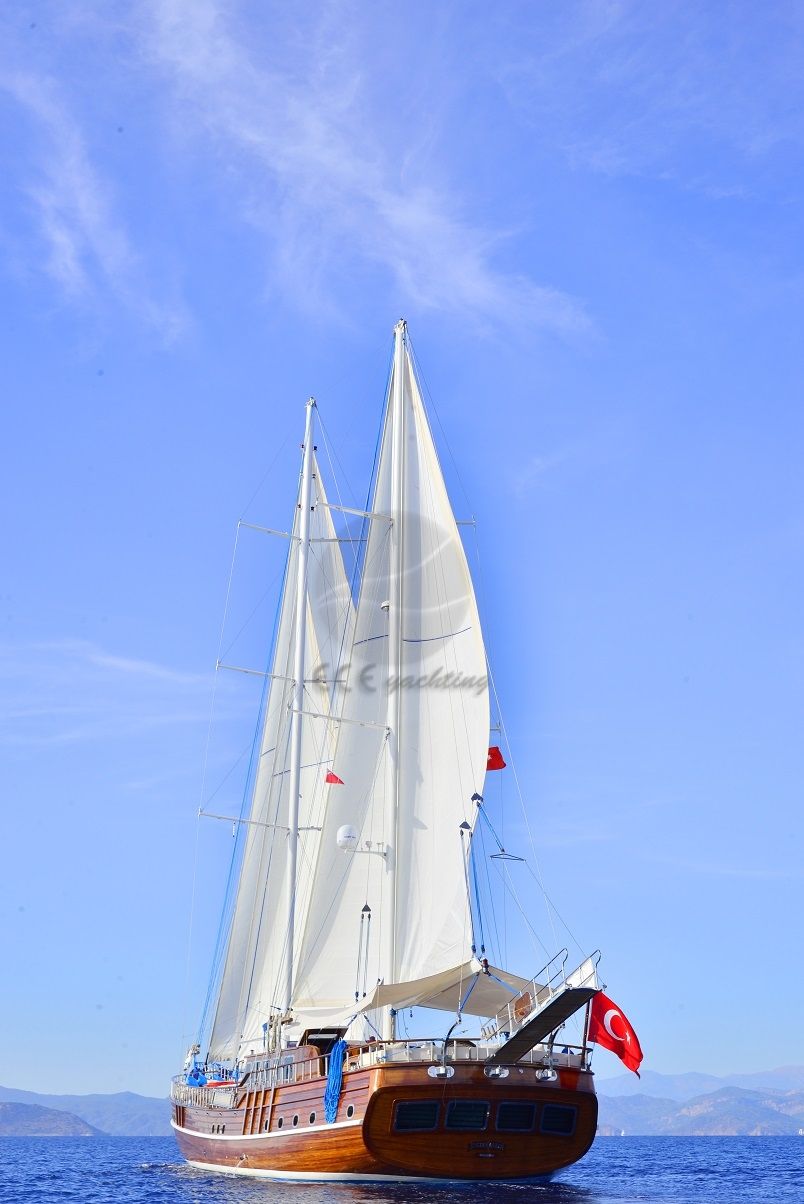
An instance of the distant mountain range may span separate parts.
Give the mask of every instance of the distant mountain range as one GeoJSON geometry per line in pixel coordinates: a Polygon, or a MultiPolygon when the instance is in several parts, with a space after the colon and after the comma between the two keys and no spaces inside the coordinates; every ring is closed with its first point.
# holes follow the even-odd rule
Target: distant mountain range
{"type": "Polygon", "coordinates": [[[93,1137],[102,1135],[99,1130],[88,1124],[79,1117],[69,1112],[28,1104],[0,1102],[0,1136],[72,1136],[93,1137]]]}
{"type": "Polygon", "coordinates": [[[596,1085],[599,1098],[599,1135],[796,1135],[804,1129],[804,1066],[788,1066],[756,1073],[716,1076],[692,1072],[676,1075],[669,1075],[647,1070],[639,1078],[629,1073],[608,1080],[598,1079],[596,1085]]]}
{"type": "Polygon", "coordinates": [[[0,1086],[0,1102],[35,1106],[73,1115],[80,1118],[94,1129],[111,1136],[169,1136],[172,1131],[169,1124],[170,1110],[169,1100],[143,1096],[129,1092],[113,1094],[73,1095],[48,1095],[0,1086]]]}
{"type": "Polygon", "coordinates": [[[796,1135],[804,1132],[804,1091],[791,1092],[751,1091],[735,1087],[724,1087],[717,1091],[693,1097],[682,1103],[640,1094],[615,1097],[599,1096],[599,1134],[603,1136],[632,1135],[693,1136],[716,1135],[769,1136],[796,1135]]]}
{"type": "MultiPolygon", "coordinates": [[[[770,1071],[719,1077],[694,1072],[669,1076],[646,1070],[640,1079],[631,1074],[597,1082],[600,1104],[599,1132],[600,1136],[635,1135],[795,1135],[804,1132],[804,1067],[785,1067],[770,1071]]],[[[170,1136],[169,1101],[127,1092],[108,1095],[45,1095],[18,1089],[0,1087],[0,1135],[170,1136]]]]}
{"type": "Polygon", "coordinates": [[[619,1097],[631,1095],[646,1095],[679,1102],[690,1100],[697,1096],[716,1092],[725,1087],[735,1087],[747,1090],[788,1092],[793,1091],[804,1091],[804,1066],[788,1066],[772,1070],[753,1073],[717,1076],[692,1072],[676,1075],[668,1075],[648,1070],[641,1072],[641,1079],[629,1072],[610,1079],[596,1079],[597,1093],[610,1097],[619,1097]]]}

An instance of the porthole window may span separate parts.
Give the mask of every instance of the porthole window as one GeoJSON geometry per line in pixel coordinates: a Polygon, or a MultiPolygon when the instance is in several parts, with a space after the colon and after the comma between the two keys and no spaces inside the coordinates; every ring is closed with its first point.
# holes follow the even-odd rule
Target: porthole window
{"type": "Polygon", "coordinates": [[[264,1131],[268,1131],[269,1125],[269,1123],[267,1119],[264,1123],[264,1131]]]}
{"type": "Polygon", "coordinates": [[[294,1114],[292,1121],[292,1123],[294,1127],[298,1125],[299,1118],[298,1114],[294,1114]]]}
{"type": "Polygon", "coordinates": [[[346,1113],[347,1117],[351,1118],[354,1114],[354,1106],[350,1104],[347,1106],[346,1113]]]}
{"type": "Polygon", "coordinates": [[[316,1119],[316,1114],[314,1111],[310,1113],[309,1118],[309,1122],[310,1124],[314,1124],[316,1119]]]}
{"type": "Polygon", "coordinates": [[[277,1126],[280,1130],[283,1126],[284,1122],[284,1118],[280,1117],[277,1122],[277,1126]]]}
{"type": "Polygon", "coordinates": [[[225,1124],[224,1124],[221,1129],[221,1132],[224,1133],[225,1133],[225,1124]]]}

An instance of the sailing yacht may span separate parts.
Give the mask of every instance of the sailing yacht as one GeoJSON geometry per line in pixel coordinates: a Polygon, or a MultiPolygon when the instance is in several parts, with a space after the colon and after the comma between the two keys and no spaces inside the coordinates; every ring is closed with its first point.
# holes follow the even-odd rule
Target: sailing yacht
{"type": "Polygon", "coordinates": [[[439,1181],[525,1181],[550,1174],[584,1156],[596,1135],[597,1109],[586,1029],[590,1002],[599,989],[596,953],[572,968],[564,949],[533,976],[490,963],[476,933],[479,902],[472,890],[476,827],[483,821],[485,773],[503,761],[498,748],[490,749],[490,708],[485,649],[471,577],[420,393],[404,321],[394,329],[394,354],[369,510],[347,512],[363,520],[358,589],[347,578],[333,514],[346,508],[328,502],[315,453],[316,404],[307,405],[300,480],[247,814],[239,820],[243,848],[211,1023],[171,1085],[172,1123],[182,1155],[195,1167],[241,1175],[294,1180],[439,1181]],[[430,1009],[430,1035],[410,1037],[400,1021],[409,1009],[430,1009]],[[581,1022],[577,1044],[558,1034],[576,1012],[581,1022]]]}

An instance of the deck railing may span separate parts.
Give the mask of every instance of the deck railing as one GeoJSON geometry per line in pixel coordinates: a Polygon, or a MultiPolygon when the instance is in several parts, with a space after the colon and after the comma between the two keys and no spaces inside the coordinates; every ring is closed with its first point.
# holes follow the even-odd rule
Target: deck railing
{"type": "MultiPolygon", "coordinates": [[[[401,1041],[385,1042],[379,1041],[366,1045],[352,1047],[347,1054],[344,1067],[346,1072],[377,1067],[411,1064],[438,1065],[483,1064],[498,1047],[498,1043],[478,1042],[465,1039],[419,1038],[401,1041]]],[[[190,1086],[183,1075],[175,1076],[171,1088],[171,1101],[181,1105],[233,1108],[244,1092],[270,1089],[277,1086],[326,1078],[329,1068],[329,1055],[289,1061],[245,1073],[238,1082],[221,1086],[190,1086]]],[[[585,1063],[586,1050],[581,1046],[562,1043],[559,1048],[549,1044],[537,1045],[517,1061],[518,1066],[540,1068],[581,1068],[585,1063]]]]}
{"type": "Polygon", "coordinates": [[[544,1008],[555,998],[569,989],[581,987],[597,987],[597,967],[600,957],[598,950],[568,974],[565,969],[569,952],[564,948],[534,977],[520,993],[512,998],[494,1017],[480,1028],[485,1039],[490,1040],[503,1033],[513,1033],[544,1008]]]}

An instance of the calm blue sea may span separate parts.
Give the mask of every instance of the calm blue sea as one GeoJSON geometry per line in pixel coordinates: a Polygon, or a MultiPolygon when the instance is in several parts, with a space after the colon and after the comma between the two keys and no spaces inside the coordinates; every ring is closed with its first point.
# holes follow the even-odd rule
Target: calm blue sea
{"type": "Polygon", "coordinates": [[[667,1202],[671,1204],[800,1204],[804,1201],[804,1138],[632,1138],[599,1138],[588,1157],[547,1184],[527,1187],[442,1188],[294,1185],[236,1179],[197,1172],[183,1165],[171,1138],[129,1138],[107,1139],[53,1138],[0,1138],[0,1201],[16,1204],[49,1204],[60,1201],[84,1204],[374,1204],[441,1204],[456,1197],[476,1204],[631,1204],[637,1202],[667,1202]]]}

